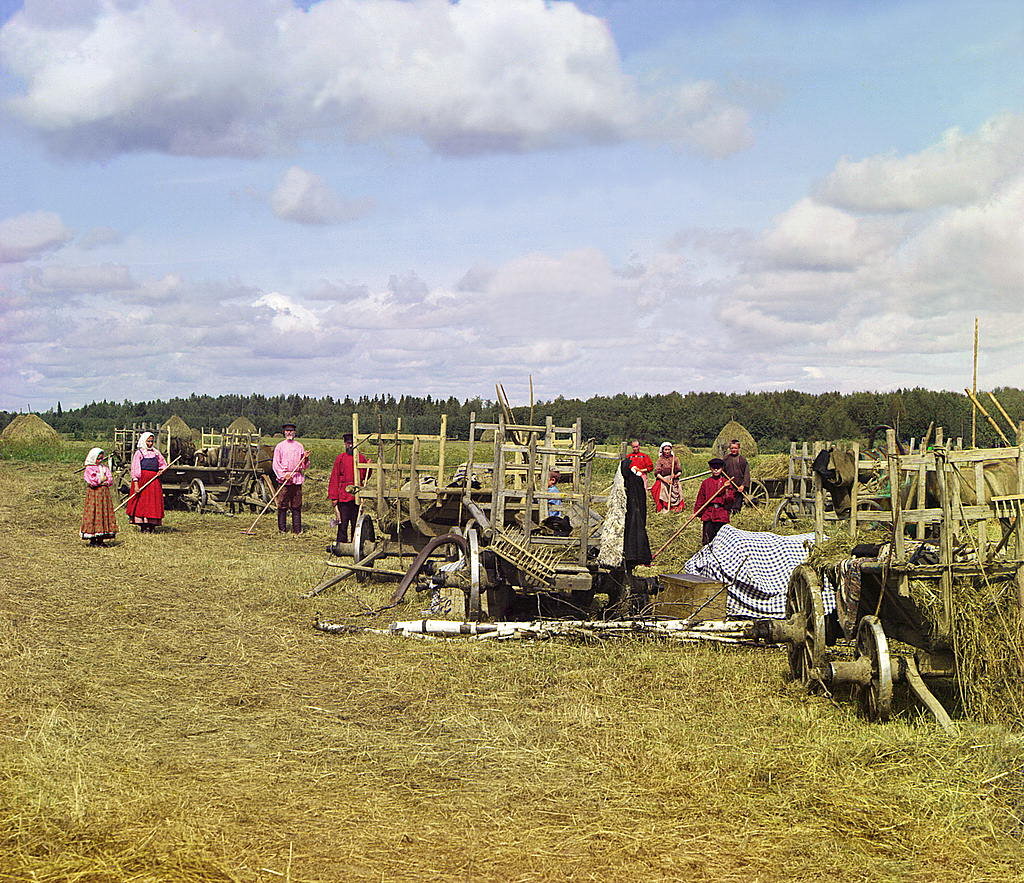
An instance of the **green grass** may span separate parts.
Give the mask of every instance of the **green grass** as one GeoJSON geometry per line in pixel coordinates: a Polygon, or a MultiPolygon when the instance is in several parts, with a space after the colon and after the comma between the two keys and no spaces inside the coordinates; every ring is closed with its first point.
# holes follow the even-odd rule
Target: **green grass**
{"type": "Polygon", "coordinates": [[[683,649],[636,642],[595,646],[408,640],[370,635],[328,636],[311,628],[314,616],[379,626],[418,615],[419,603],[372,618],[358,612],[385,602],[391,587],[345,583],[310,601],[299,596],[321,579],[328,531],[326,504],[308,513],[309,534],[280,537],[266,518],[251,539],[240,532],[252,519],[169,511],[164,532],[146,537],[123,525],[115,547],[89,550],[77,538],[82,480],[63,464],[0,462],[0,545],[6,584],[0,599],[0,881],[406,880],[1010,881],[1023,879],[1024,751],[1019,737],[1001,728],[964,722],[954,737],[912,715],[881,726],[864,723],[849,704],[808,695],[784,679],[785,657],[779,650],[683,649]]]}

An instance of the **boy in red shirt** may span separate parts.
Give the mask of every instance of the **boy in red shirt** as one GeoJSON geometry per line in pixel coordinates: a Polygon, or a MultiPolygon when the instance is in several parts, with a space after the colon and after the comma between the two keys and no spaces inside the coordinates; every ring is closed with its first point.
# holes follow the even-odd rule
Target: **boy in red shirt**
{"type": "Polygon", "coordinates": [[[722,525],[730,521],[730,508],[735,498],[735,492],[728,476],[723,473],[724,461],[719,458],[713,458],[708,463],[712,474],[702,482],[694,503],[694,512],[700,512],[699,516],[703,522],[702,542],[705,546],[712,541],[722,525]]]}

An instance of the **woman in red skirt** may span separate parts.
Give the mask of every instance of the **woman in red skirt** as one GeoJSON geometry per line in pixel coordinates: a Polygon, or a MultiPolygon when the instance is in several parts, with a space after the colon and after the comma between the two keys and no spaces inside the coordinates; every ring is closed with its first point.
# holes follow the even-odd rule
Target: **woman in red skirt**
{"type": "Polygon", "coordinates": [[[130,499],[126,507],[126,513],[132,523],[140,526],[141,532],[155,532],[156,526],[160,524],[164,515],[163,492],[161,482],[157,476],[167,465],[165,459],[156,448],[153,432],[145,432],[140,435],[136,451],[133,456],[131,467],[132,482],[130,499]]]}
{"type": "Polygon", "coordinates": [[[102,449],[93,447],[85,459],[84,480],[87,488],[84,502],[82,524],[80,534],[81,538],[89,540],[89,546],[103,546],[106,539],[113,539],[117,531],[117,523],[109,488],[113,483],[112,473],[105,463],[106,457],[102,449]]]}

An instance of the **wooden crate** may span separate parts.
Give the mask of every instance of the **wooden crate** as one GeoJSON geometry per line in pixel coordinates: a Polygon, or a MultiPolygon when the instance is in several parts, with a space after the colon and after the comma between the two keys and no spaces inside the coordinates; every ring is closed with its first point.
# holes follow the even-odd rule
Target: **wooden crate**
{"type": "Polygon", "coordinates": [[[724,620],[727,616],[726,604],[727,592],[725,584],[696,574],[678,573],[674,574],[660,574],[658,578],[662,587],[661,591],[652,597],[653,615],[682,619],[691,619],[695,621],[724,620]]]}

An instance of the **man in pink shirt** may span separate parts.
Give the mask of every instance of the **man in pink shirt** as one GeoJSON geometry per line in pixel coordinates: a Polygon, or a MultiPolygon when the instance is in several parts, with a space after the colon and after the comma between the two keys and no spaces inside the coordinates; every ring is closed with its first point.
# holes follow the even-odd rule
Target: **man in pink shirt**
{"type": "Polygon", "coordinates": [[[304,481],[304,472],[309,462],[309,455],[301,443],[296,440],[296,424],[287,423],[282,426],[284,440],[276,445],[273,457],[273,471],[279,483],[277,494],[278,518],[279,532],[287,533],[287,512],[291,508],[292,516],[292,529],[295,534],[300,534],[302,530],[301,512],[302,500],[302,485],[304,481]]]}

